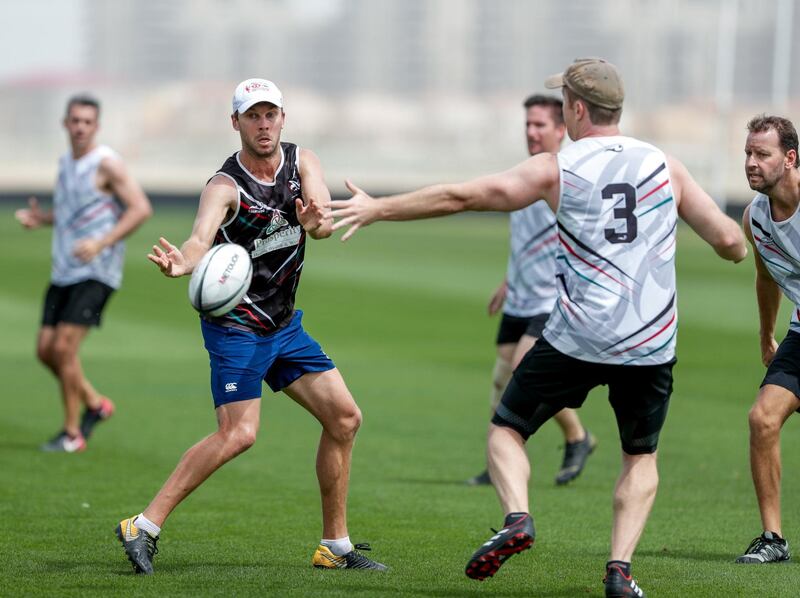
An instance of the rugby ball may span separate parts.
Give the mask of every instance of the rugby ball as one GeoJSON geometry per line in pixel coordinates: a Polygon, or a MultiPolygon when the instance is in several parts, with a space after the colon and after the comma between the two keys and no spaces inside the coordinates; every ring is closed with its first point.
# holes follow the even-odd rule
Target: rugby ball
{"type": "Polygon", "coordinates": [[[192,305],[200,314],[215,317],[221,316],[232,310],[240,302],[250,286],[252,275],[252,262],[248,253],[242,246],[231,243],[224,243],[213,247],[207,252],[194,269],[189,284],[189,298],[192,305]]]}

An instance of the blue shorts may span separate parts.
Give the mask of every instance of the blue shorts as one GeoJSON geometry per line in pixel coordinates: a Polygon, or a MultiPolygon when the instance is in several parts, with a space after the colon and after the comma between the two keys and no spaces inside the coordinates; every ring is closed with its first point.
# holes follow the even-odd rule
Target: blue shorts
{"type": "Polygon", "coordinates": [[[215,407],[237,401],[260,398],[262,393],[262,379],[276,393],[307,373],[331,370],[335,367],[332,361],[313,338],[301,326],[302,310],[296,310],[289,325],[269,336],[261,336],[234,328],[220,326],[201,319],[201,327],[206,349],[209,353],[211,372],[211,388],[215,407]]]}

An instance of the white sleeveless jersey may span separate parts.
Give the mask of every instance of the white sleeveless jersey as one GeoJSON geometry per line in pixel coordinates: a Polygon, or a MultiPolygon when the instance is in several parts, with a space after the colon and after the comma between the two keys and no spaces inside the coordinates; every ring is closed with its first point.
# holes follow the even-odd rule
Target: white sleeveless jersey
{"type": "Polygon", "coordinates": [[[540,201],[510,214],[510,251],[507,270],[507,292],[503,308],[503,313],[517,317],[531,317],[552,312],[557,294],[555,274],[555,257],[558,240],[555,216],[545,202],[540,201]]]}
{"type": "Polygon", "coordinates": [[[560,176],[560,196],[557,217],[559,244],[556,267],[558,298],[543,335],[558,351],[585,361],[616,364],[655,365],[671,361],[674,357],[677,326],[677,308],[674,264],[677,215],[665,155],[652,145],[629,137],[585,137],[558,153],[560,176]]]}
{"type": "Polygon", "coordinates": [[[769,199],[765,194],[758,194],[749,205],[750,227],[758,254],[773,279],[787,298],[795,304],[790,323],[790,329],[800,333],[800,215],[797,211],[789,219],[779,222],[772,221],[769,199]]]}
{"type": "Polygon", "coordinates": [[[101,238],[114,228],[122,212],[122,207],[114,196],[98,189],[96,185],[97,171],[102,160],[108,157],[118,158],[117,154],[108,146],[99,146],[75,161],[70,152],[60,158],[58,177],[53,199],[54,219],[54,232],[52,242],[52,263],[51,282],[56,285],[63,286],[93,279],[118,289],[122,280],[122,271],[125,247],[122,241],[101,251],[94,259],[87,263],[82,262],[73,254],[76,241],[88,238],[101,238]]]}

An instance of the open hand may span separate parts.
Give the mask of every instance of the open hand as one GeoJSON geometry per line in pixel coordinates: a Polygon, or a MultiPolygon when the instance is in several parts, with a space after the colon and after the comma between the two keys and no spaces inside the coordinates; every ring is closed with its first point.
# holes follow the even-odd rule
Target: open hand
{"type": "Polygon", "coordinates": [[[161,246],[153,245],[153,253],[147,255],[147,258],[158,266],[163,274],[168,277],[179,277],[187,274],[189,270],[185,258],[179,249],[167,241],[164,237],[160,237],[159,242],[161,246]]]}
{"type": "Polygon", "coordinates": [[[329,210],[319,203],[315,201],[309,201],[306,205],[300,197],[295,200],[298,220],[307,233],[312,233],[323,227],[326,221],[333,219],[329,210]]]}
{"type": "Polygon", "coordinates": [[[336,221],[333,226],[333,231],[350,226],[341,239],[346,242],[358,229],[375,221],[377,216],[377,201],[364,191],[353,184],[350,180],[345,180],[346,188],[354,195],[348,200],[335,200],[331,202],[333,216],[336,221]]]}

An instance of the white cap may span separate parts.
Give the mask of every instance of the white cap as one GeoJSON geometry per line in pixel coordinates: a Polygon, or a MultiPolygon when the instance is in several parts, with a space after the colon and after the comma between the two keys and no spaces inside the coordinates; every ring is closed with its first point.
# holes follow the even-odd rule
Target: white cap
{"type": "Polygon", "coordinates": [[[252,78],[241,82],[236,88],[233,96],[232,103],[233,113],[244,113],[251,107],[256,104],[262,102],[267,102],[283,109],[283,101],[282,94],[278,87],[272,82],[268,80],[256,78],[252,78]]]}

